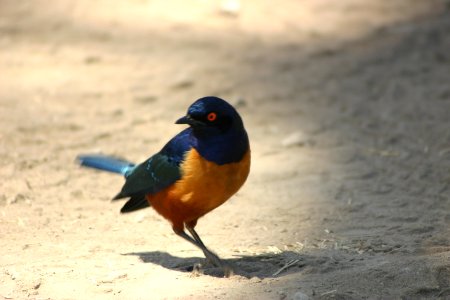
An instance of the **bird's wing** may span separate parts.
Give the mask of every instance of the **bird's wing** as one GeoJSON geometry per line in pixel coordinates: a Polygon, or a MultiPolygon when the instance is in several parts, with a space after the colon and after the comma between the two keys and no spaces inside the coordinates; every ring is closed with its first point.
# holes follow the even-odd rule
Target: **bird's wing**
{"type": "Polygon", "coordinates": [[[166,155],[160,152],[151,157],[144,162],[138,165],[130,172],[126,178],[126,181],[120,193],[115,196],[113,200],[129,197],[136,198],[145,197],[146,194],[154,194],[167,187],[181,178],[181,173],[178,165],[174,162],[166,155]]]}
{"type": "Polygon", "coordinates": [[[130,197],[129,199],[121,210],[122,213],[133,211],[150,206],[146,199],[146,194],[155,194],[169,186],[181,178],[182,174],[179,167],[183,159],[185,154],[192,147],[191,134],[191,129],[187,128],[174,137],[165,145],[161,151],[142,163],[136,166],[131,170],[125,174],[126,181],[120,193],[116,195],[113,199],[114,200],[130,197]]]}
{"type": "Polygon", "coordinates": [[[141,209],[146,208],[150,206],[150,204],[147,200],[145,194],[138,194],[131,197],[120,210],[121,213],[126,213],[135,211],[141,209]]]}

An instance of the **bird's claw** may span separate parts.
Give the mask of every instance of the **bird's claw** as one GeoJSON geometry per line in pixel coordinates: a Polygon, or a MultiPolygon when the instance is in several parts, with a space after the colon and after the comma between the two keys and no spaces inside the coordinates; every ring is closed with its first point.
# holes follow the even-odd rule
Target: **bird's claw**
{"type": "Polygon", "coordinates": [[[222,268],[224,273],[224,277],[228,278],[229,277],[233,276],[234,275],[234,271],[232,267],[226,264],[222,268]]]}
{"type": "Polygon", "coordinates": [[[224,277],[228,278],[229,277],[235,274],[233,269],[227,262],[222,260],[217,256],[212,253],[210,253],[204,252],[206,259],[207,257],[208,262],[217,267],[222,269],[224,273],[224,277]]]}

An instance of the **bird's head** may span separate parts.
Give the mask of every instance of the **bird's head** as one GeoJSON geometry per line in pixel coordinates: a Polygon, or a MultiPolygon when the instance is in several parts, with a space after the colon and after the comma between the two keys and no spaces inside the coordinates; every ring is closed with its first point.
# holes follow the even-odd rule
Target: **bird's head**
{"type": "Polygon", "coordinates": [[[199,133],[211,134],[224,133],[230,130],[243,130],[243,123],[241,118],[237,111],[227,102],[217,97],[208,96],[210,97],[200,98],[189,107],[186,115],[176,121],[176,124],[187,124],[191,126],[193,130],[199,133]]]}

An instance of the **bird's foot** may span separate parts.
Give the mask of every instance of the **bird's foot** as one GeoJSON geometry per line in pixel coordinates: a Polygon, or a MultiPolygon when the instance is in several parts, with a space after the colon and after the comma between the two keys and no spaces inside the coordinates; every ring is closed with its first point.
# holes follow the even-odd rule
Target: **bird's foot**
{"type": "Polygon", "coordinates": [[[229,263],[225,261],[220,259],[217,255],[209,251],[208,252],[204,252],[205,256],[210,263],[215,266],[222,269],[224,273],[224,277],[228,277],[227,278],[235,274],[233,269],[229,263]]]}
{"type": "Polygon", "coordinates": [[[226,264],[223,267],[222,265],[222,269],[224,273],[224,277],[228,278],[229,277],[233,276],[235,272],[234,271],[232,267],[230,265],[226,264]]]}
{"type": "Polygon", "coordinates": [[[192,275],[195,276],[199,276],[204,274],[204,269],[202,264],[200,263],[195,263],[192,267],[192,275]]]}

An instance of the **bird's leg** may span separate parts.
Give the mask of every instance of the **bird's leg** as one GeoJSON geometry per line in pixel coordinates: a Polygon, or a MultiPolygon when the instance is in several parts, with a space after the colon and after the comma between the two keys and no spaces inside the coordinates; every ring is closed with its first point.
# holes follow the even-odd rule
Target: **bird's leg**
{"type": "Polygon", "coordinates": [[[191,234],[194,239],[205,248],[206,248],[206,247],[197,233],[193,227],[187,226],[186,227],[191,234]]]}
{"type": "Polygon", "coordinates": [[[211,262],[215,265],[222,268],[224,271],[226,277],[228,277],[233,274],[233,271],[231,267],[224,261],[219,258],[216,254],[211,251],[206,247],[198,234],[195,230],[193,226],[190,226],[190,224],[186,224],[186,227],[196,241],[203,247],[202,249],[205,255],[208,259],[211,262]]]}
{"type": "Polygon", "coordinates": [[[204,252],[205,256],[210,262],[219,267],[222,267],[222,262],[219,257],[208,249],[206,247],[201,241],[199,242],[195,239],[190,236],[183,231],[179,232],[176,232],[177,234],[178,235],[186,240],[199,248],[204,252]]]}
{"type": "Polygon", "coordinates": [[[197,220],[196,220],[185,223],[185,226],[188,230],[193,238],[200,244],[205,248],[207,249],[207,248],[203,242],[200,237],[197,233],[194,228],[196,226],[197,222],[197,220]]]}
{"type": "Polygon", "coordinates": [[[196,246],[202,250],[206,258],[213,264],[223,269],[225,277],[229,277],[233,274],[232,269],[225,263],[215,254],[208,249],[201,240],[199,236],[195,231],[193,228],[187,227],[189,231],[193,236],[193,237],[190,236],[183,231],[178,231],[180,230],[175,231],[175,233],[184,239],[196,246]]]}

